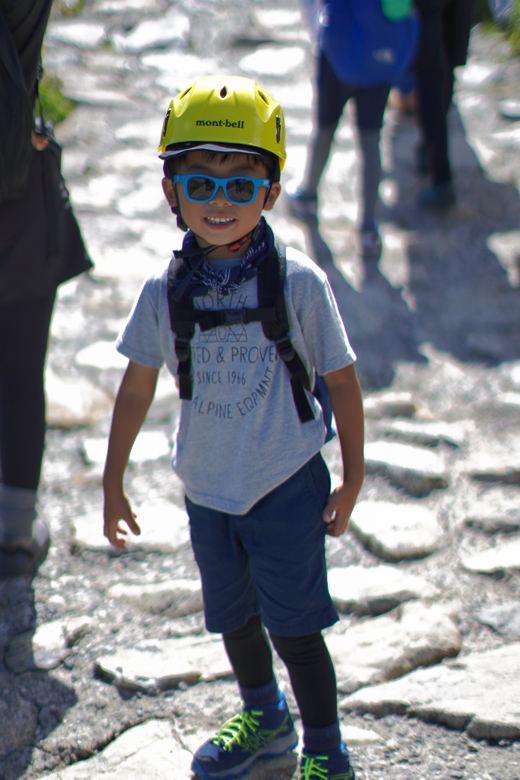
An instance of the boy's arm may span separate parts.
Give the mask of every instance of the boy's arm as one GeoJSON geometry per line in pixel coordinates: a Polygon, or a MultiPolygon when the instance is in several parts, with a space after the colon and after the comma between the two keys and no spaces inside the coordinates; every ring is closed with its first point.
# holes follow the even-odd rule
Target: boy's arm
{"type": "Polygon", "coordinates": [[[119,525],[120,520],[124,520],[134,535],[140,535],[140,529],[135,520],[135,515],[124,492],[124,476],[132,447],[145,419],[154,397],[159,370],[130,361],[120,386],[115,403],[103,480],[104,500],[104,534],[114,546],[122,550],[127,549],[124,537],[128,532],[119,525]]]}
{"type": "Polygon", "coordinates": [[[355,368],[352,364],[341,369],[325,374],[323,378],[328,388],[340,443],[343,463],[343,484],[332,492],[322,517],[328,524],[328,534],[332,536],[341,536],[345,531],[365,476],[364,453],[364,419],[361,389],[355,368]]]}

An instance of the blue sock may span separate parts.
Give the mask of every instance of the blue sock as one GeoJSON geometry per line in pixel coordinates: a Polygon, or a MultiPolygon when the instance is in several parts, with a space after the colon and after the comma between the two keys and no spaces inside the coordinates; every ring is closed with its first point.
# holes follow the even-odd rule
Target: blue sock
{"type": "Polygon", "coordinates": [[[325,727],[310,727],[303,724],[303,738],[304,746],[309,753],[316,754],[330,753],[331,751],[339,749],[341,744],[341,735],[339,721],[336,721],[335,723],[325,727]]]}
{"type": "Polygon", "coordinates": [[[280,695],[276,678],[273,676],[271,680],[263,686],[255,687],[247,687],[239,686],[241,696],[246,707],[251,708],[260,708],[266,704],[275,705],[279,703],[280,695]]]}

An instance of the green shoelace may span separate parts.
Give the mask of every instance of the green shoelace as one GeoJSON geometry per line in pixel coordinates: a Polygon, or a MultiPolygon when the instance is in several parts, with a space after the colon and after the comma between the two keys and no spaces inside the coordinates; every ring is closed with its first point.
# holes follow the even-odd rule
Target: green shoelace
{"type": "Polygon", "coordinates": [[[277,729],[269,729],[261,728],[260,719],[263,714],[262,710],[252,710],[246,709],[223,724],[213,741],[220,746],[222,750],[230,751],[235,747],[252,753],[256,752],[271,742],[286,730],[287,717],[277,729]]]}
{"type": "Polygon", "coordinates": [[[305,755],[301,767],[300,780],[351,780],[354,776],[353,770],[349,769],[346,773],[344,772],[337,774],[330,775],[325,764],[329,758],[325,755],[305,755]]]}

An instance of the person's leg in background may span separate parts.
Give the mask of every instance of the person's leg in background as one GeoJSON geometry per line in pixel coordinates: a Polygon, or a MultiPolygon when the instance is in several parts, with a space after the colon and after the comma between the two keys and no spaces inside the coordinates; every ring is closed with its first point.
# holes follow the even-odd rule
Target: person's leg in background
{"type": "Polygon", "coordinates": [[[444,27],[444,11],[447,1],[435,5],[420,1],[416,4],[420,22],[419,41],[413,67],[417,86],[417,118],[420,136],[418,152],[418,171],[423,174],[429,173],[430,183],[417,193],[417,202],[420,207],[442,210],[454,205],[455,199],[452,182],[452,175],[448,152],[448,129],[446,117],[447,107],[446,86],[450,79],[450,69],[447,57],[444,27]]]}
{"type": "Polygon", "coordinates": [[[329,158],[331,148],[335,133],[345,105],[351,95],[351,91],[349,87],[339,81],[323,53],[320,53],[318,61],[318,72],[316,81],[317,103],[317,115],[303,180],[296,188],[289,187],[286,192],[288,199],[289,209],[292,214],[306,223],[312,224],[317,222],[318,201],[317,192],[322,175],[329,158]]]}
{"type": "Polygon", "coordinates": [[[55,292],[44,297],[0,306],[0,576],[13,576],[33,572],[46,556],[50,541],[47,527],[37,512],[37,495],[41,471],[45,439],[45,408],[44,371],[50,325],[55,297],[55,292]]]}
{"type": "Polygon", "coordinates": [[[381,175],[380,136],[385,108],[387,103],[391,85],[387,83],[370,87],[358,88],[355,95],[360,152],[360,193],[361,201],[359,225],[359,251],[362,256],[376,258],[381,254],[382,246],[378,228],[376,222],[376,212],[378,201],[378,193],[381,175]]]}

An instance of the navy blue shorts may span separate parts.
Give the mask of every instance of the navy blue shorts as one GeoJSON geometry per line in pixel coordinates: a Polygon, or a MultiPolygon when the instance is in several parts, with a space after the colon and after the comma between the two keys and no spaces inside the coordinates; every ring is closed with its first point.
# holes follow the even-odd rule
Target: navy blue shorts
{"type": "Polygon", "coordinates": [[[186,497],[186,506],[189,516],[192,545],[201,576],[206,626],[209,632],[224,633],[241,628],[252,615],[260,614],[267,629],[276,635],[301,636],[317,632],[335,623],[338,616],[328,591],[325,552],[325,538],[327,525],[321,517],[330,493],[330,475],[322,456],[318,453],[294,475],[261,499],[244,515],[227,514],[195,504],[186,497]]]}
{"type": "Polygon", "coordinates": [[[322,51],[319,58],[317,82],[318,102],[317,110],[319,127],[329,127],[338,123],[344,108],[349,99],[354,98],[356,105],[356,122],[359,129],[368,131],[381,129],[386,105],[391,87],[390,83],[380,84],[372,86],[357,86],[345,83],[339,80],[322,51]]]}

